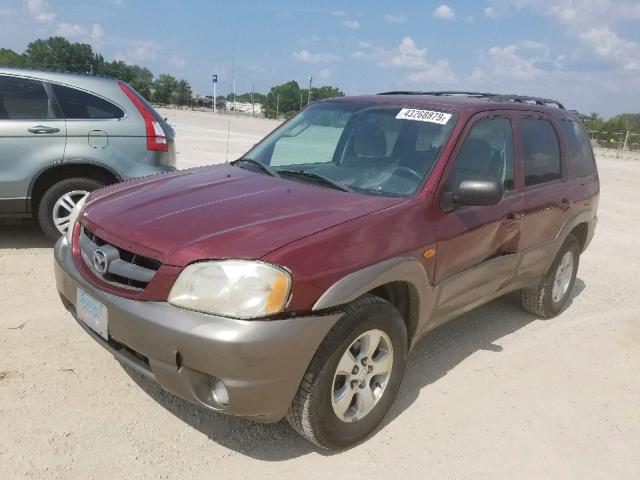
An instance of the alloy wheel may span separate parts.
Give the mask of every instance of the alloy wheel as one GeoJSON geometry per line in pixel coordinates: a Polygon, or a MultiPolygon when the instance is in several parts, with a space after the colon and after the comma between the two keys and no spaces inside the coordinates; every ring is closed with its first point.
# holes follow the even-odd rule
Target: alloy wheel
{"type": "Polygon", "coordinates": [[[393,348],[389,336],[381,330],[373,329],[363,333],[354,340],[343,354],[335,372],[332,387],[332,405],[334,413],[342,422],[354,422],[361,419],[371,412],[384,393],[391,375],[393,364],[393,348]]]}

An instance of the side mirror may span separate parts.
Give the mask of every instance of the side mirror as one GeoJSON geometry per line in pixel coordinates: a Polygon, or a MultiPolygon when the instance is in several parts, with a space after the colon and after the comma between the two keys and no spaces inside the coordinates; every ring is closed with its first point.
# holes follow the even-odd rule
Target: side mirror
{"type": "Polygon", "coordinates": [[[452,193],[448,192],[443,195],[441,204],[445,211],[450,211],[461,206],[489,206],[498,204],[503,198],[504,191],[502,186],[498,181],[478,180],[463,180],[459,185],[456,191],[452,193]]]}

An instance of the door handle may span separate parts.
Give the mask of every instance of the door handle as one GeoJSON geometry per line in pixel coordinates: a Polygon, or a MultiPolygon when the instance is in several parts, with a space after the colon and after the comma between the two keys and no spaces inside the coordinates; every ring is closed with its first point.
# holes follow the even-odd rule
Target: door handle
{"type": "Polygon", "coordinates": [[[573,204],[574,203],[569,200],[565,198],[563,198],[560,203],[560,208],[564,211],[566,211],[572,207],[573,204]]]}
{"type": "Polygon", "coordinates": [[[505,216],[502,221],[503,225],[506,226],[511,226],[516,224],[519,223],[520,219],[522,218],[522,214],[519,214],[511,212],[505,216]]]}
{"type": "Polygon", "coordinates": [[[50,134],[57,133],[61,130],[58,128],[45,126],[41,125],[37,125],[28,129],[29,132],[35,134],[50,134]]]}

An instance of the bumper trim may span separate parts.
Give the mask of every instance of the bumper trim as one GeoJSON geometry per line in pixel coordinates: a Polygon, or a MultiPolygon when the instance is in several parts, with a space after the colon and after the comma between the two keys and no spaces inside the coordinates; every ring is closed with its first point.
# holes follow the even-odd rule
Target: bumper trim
{"type": "Polygon", "coordinates": [[[64,238],[57,243],[54,251],[56,283],[59,292],[71,313],[75,313],[76,292],[78,287],[108,307],[110,343],[103,340],[78,321],[86,332],[117,359],[137,372],[154,380],[164,389],[187,400],[210,409],[263,422],[277,422],[286,414],[309,363],[326,334],[341,316],[342,312],[276,320],[238,320],[184,310],[164,302],[140,301],[118,296],[96,288],[81,276],[73,261],[69,246],[64,238]],[[229,395],[229,402],[226,406],[219,405],[211,398],[211,378],[223,380],[229,395]],[[147,359],[147,365],[138,355],[147,359]],[[179,353],[180,364],[175,360],[179,353]]]}

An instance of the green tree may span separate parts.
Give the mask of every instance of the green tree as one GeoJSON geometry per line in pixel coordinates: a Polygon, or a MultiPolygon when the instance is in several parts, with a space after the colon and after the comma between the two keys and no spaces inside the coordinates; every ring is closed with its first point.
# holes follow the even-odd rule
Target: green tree
{"type": "Polygon", "coordinates": [[[41,68],[62,70],[74,72],[91,72],[98,71],[103,61],[102,56],[94,54],[90,45],[82,43],[72,43],[62,37],[51,37],[44,40],[40,39],[30,43],[25,52],[25,66],[37,68],[41,68]]]}
{"type": "MultiPolygon", "coordinates": [[[[277,86],[272,87],[263,104],[266,117],[275,119],[278,99],[278,94],[280,95],[279,104],[279,114],[288,118],[307,105],[309,89],[301,89],[296,81],[290,81],[277,86]]],[[[312,102],[333,97],[344,96],[344,92],[335,87],[326,86],[320,87],[312,87],[310,101],[312,102]]]]}
{"type": "Polygon", "coordinates": [[[300,109],[300,100],[301,90],[297,82],[293,80],[271,88],[270,92],[266,95],[265,110],[265,115],[269,118],[275,118],[276,114],[278,99],[279,96],[279,114],[289,117],[291,116],[300,109]]]}
{"type": "Polygon", "coordinates": [[[152,97],[154,102],[162,104],[170,104],[174,99],[173,97],[176,93],[178,85],[178,81],[171,75],[167,74],[162,74],[153,82],[153,90],[152,97]]]}
{"type": "Polygon", "coordinates": [[[192,94],[192,90],[190,84],[185,80],[181,80],[177,82],[176,90],[177,102],[178,105],[188,105],[190,102],[192,94]]]}
{"type": "Polygon", "coordinates": [[[11,49],[1,48],[0,51],[0,65],[4,66],[13,67],[20,67],[24,65],[24,57],[11,49]]]}

